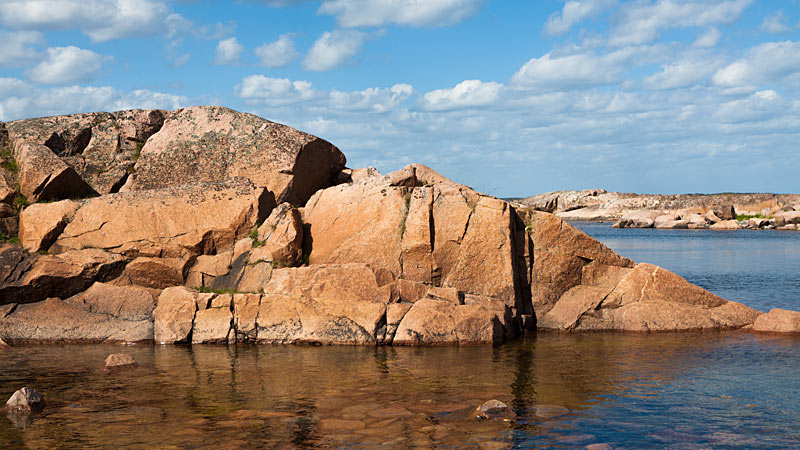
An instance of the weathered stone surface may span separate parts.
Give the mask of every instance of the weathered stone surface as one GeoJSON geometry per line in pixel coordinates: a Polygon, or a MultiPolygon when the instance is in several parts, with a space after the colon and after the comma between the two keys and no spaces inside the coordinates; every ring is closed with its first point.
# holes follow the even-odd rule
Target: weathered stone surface
{"type": "Polygon", "coordinates": [[[132,356],[128,354],[109,354],[105,360],[104,367],[104,371],[108,372],[126,369],[129,369],[138,367],[138,364],[132,356]]]}
{"type": "Polygon", "coordinates": [[[32,388],[26,387],[22,387],[13,394],[7,401],[5,407],[6,410],[13,413],[36,413],[40,412],[45,408],[46,404],[45,400],[39,392],[32,388]]]}
{"type": "Polygon", "coordinates": [[[188,181],[219,182],[235,177],[245,177],[258,186],[264,186],[274,194],[279,203],[284,201],[299,205],[304,203],[318,189],[330,186],[346,162],[344,155],[334,146],[328,142],[286,126],[274,123],[255,116],[216,106],[199,106],[177,111],[166,120],[161,130],[147,141],[136,163],[131,186],[133,190],[160,188],[184,184],[188,181]]]}
{"type": "Polygon", "coordinates": [[[271,194],[243,179],[238,179],[218,184],[194,184],[160,190],[142,191],[112,194],[88,200],[79,207],[74,217],[54,244],[58,249],[101,248],[112,252],[135,256],[145,252],[148,256],[179,257],[188,254],[206,254],[232,247],[235,241],[249,232],[259,220],[263,220],[274,206],[271,194]]]}
{"type": "Polygon", "coordinates": [[[781,227],[792,224],[800,224],[800,211],[785,211],[783,212],[779,212],[774,215],[774,222],[776,227],[781,227]]]}
{"type": "Polygon", "coordinates": [[[389,299],[388,290],[382,289],[377,285],[375,274],[369,266],[362,264],[322,265],[274,270],[271,279],[264,287],[264,293],[261,298],[257,321],[257,341],[265,343],[374,344],[379,340],[379,333],[386,318],[386,305],[389,299]]]}
{"type": "Polygon", "coordinates": [[[68,304],[58,298],[51,298],[40,302],[20,305],[10,314],[0,320],[0,335],[10,342],[84,342],[88,343],[111,342],[133,342],[153,340],[153,323],[149,320],[123,320],[104,314],[92,313],[68,304]]]}
{"type": "Polygon", "coordinates": [[[480,419],[485,419],[508,418],[513,414],[508,405],[498,400],[494,399],[485,402],[476,409],[476,417],[480,419]]]}
{"type": "Polygon", "coordinates": [[[709,227],[712,230],[737,230],[741,228],[736,220],[724,220],[714,224],[709,227]]]}
{"type": "Polygon", "coordinates": [[[706,221],[707,224],[713,224],[718,223],[722,221],[722,219],[715,215],[713,211],[709,211],[703,216],[706,221]]]}
{"type": "Polygon", "coordinates": [[[121,319],[134,321],[145,320],[152,320],[152,314],[155,307],[157,296],[153,294],[153,290],[137,286],[118,286],[106,283],[96,282],[87,290],[65,300],[66,304],[94,313],[109,315],[121,319]]]}
{"type": "Polygon", "coordinates": [[[85,290],[96,281],[107,281],[119,276],[125,265],[125,260],[119,256],[96,249],[75,250],[56,255],[48,255],[30,254],[18,246],[8,245],[0,245],[0,303],[28,303],[40,301],[50,297],[69,297],[85,290]]]}
{"type": "Polygon", "coordinates": [[[192,331],[192,343],[223,343],[227,342],[231,336],[231,328],[233,315],[230,308],[230,301],[227,307],[213,307],[198,311],[195,316],[192,331]]]}
{"type": "Polygon", "coordinates": [[[425,298],[416,302],[405,315],[399,324],[393,341],[393,345],[409,345],[474,344],[497,344],[502,343],[505,337],[505,312],[486,308],[479,305],[455,305],[447,301],[425,298]]]}
{"type": "Polygon", "coordinates": [[[652,228],[654,225],[657,218],[663,214],[661,211],[641,210],[639,211],[632,211],[623,215],[619,221],[612,226],[615,228],[652,228]]]}
{"type": "Polygon", "coordinates": [[[236,331],[236,342],[255,342],[257,337],[257,320],[261,299],[261,295],[257,294],[234,294],[233,299],[233,324],[236,331]]]}
{"type": "Polygon", "coordinates": [[[15,146],[14,152],[19,169],[19,179],[20,192],[31,202],[46,200],[57,200],[71,198],[78,198],[97,195],[97,192],[84,182],[78,173],[64,162],[48,148],[43,145],[23,143],[15,146]]]}
{"type": "Polygon", "coordinates": [[[64,200],[52,203],[34,204],[27,207],[20,214],[19,236],[21,244],[26,250],[34,252],[47,250],[61,233],[72,218],[80,203],[70,200],[64,200]]]}
{"type": "Polygon", "coordinates": [[[44,146],[68,165],[89,185],[96,191],[103,194],[115,192],[123,185],[145,141],[160,129],[169,112],[160,110],[130,110],[111,113],[89,113],[21,120],[9,124],[10,138],[16,145],[23,143],[36,144],[44,146]]]}
{"type": "Polygon", "coordinates": [[[720,206],[713,207],[713,212],[715,216],[719,217],[723,221],[732,220],[736,220],[736,213],[735,208],[731,205],[724,205],[720,206]]]}
{"type": "Polygon", "coordinates": [[[663,215],[657,217],[654,223],[653,227],[660,229],[684,229],[688,228],[689,220],[681,220],[678,216],[672,215],[663,215]]]}
{"type": "Polygon", "coordinates": [[[192,328],[195,312],[197,308],[196,301],[197,292],[184,287],[171,287],[164,290],[159,297],[156,309],[153,311],[154,323],[154,339],[156,343],[167,344],[187,341],[192,328]]]}
{"type": "Polygon", "coordinates": [[[638,264],[635,268],[605,274],[606,282],[597,282],[598,276],[586,277],[595,280],[595,285],[577,285],[564,294],[554,307],[540,319],[538,326],[542,328],[565,330],[665,331],[674,330],[740,328],[753,323],[760,313],[737,303],[724,300],[699,287],[691,284],[681,277],[662,268],[648,264],[638,264]]]}
{"type": "Polygon", "coordinates": [[[138,257],[128,263],[121,277],[128,283],[132,285],[156,289],[163,289],[174,286],[180,286],[184,284],[184,275],[187,271],[187,259],[179,258],[162,258],[138,257]]]}
{"type": "Polygon", "coordinates": [[[257,230],[258,238],[253,244],[248,260],[250,264],[260,261],[269,261],[285,267],[292,267],[301,264],[303,248],[303,225],[300,212],[289,203],[282,203],[275,208],[267,219],[257,230]]]}
{"type": "Polygon", "coordinates": [[[786,310],[775,308],[766,313],[759,316],[755,321],[752,330],[757,332],[780,333],[787,333],[800,334],[800,312],[786,310]]]}

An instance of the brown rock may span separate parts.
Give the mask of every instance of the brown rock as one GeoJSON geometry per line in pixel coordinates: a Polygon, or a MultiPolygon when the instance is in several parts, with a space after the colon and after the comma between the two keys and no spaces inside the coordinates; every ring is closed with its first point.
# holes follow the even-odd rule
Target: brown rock
{"type": "Polygon", "coordinates": [[[780,333],[800,333],[800,312],[786,310],[777,308],[769,311],[769,313],[760,315],[755,321],[752,330],[757,332],[780,333]]]}
{"type": "Polygon", "coordinates": [[[252,264],[260,260],[274,262],[281,266],[288,267],[298,266],[301,262],[303,249],[303,225],[300,212],[289,203],[283,203],[275,208],[267,219],[258,229],[258,239],[254,243],[247,261],[252,264]]]}
{"type": "Polygon", "coordinates": [[[104,371],[108,372],[126,369],[129,369],[138,367],[138,364],[132,356],[128,354],[109,354],[105,360],[104,367],[104,371]]]}
{"type": "Polygon", "coordinates": [[[198,256],[188,273],[185,285],[191,287],[208,286],[212,285],[212,280],[218,277],[222,277],[229,274],[231,270],[232,256],[233,252],[229,251],[214,255],[202,255],[198,256]]]}
{"type": "Polygon", "coordinates": [[[664,214],[660,211],[654,210],[639,210],[635,211],[631,211],[624,214],[618,222],[613,225],[614,228],[652,228],[655,224],[656,219],[664,214]]]}
{"type": "Polygon", "coordinates": [[[683,229],[688,228],[689,221],[685,220],[682,220],[674,215],[661,215],[655,219],[653,227],[661,229],[683,229]]]}
{"type": "Polygon", "coordinates": [[[713,211],[709,211],[703,216],[706,221],[707,224],[713,224],[718,223],[722,221],[719,217],[715,215],[713,211]]]}
{"type": "Polygon", "coordinates": [[[736,218],[736,211],[732,205],[725,205],[723,206],[718,206],[713,208],[713,212],[715,216],[719,217],[722,221],[735,220],[736,218]]]}
{"type": "Polygon", "coordinates": [[[184,184],[189,181],[220,182],[236,177],[245,177],[258,186],[265,186],[279,202],[302,204],[317,190],[331,185],[339,171],[345,167],[345,157],[336,147],[326,141],[285,126],[251,115],[216,106],[198,106],[177,111],[168,118],[159,132],[148,139],[136,163],[131,190],[160,188],[184,184]]]}
{"type": "Polygon", "coordinates": [[[774,223],[776,227],[783,227],[787,225],[794,224],[800,224],[800,211],[786,211],[782,212],[779,212],[774,215],[774,223]]]}
{"type": "Polygon", "coordinates": [[[50,297],[69,297],[85,290],[96,281],[107,281],[119,276],[125,265],[124,258],[96,249],[90,249],[71,251],[56,255],[45,255],[31,254],[14,245],[0,246],[0,304],[13,301],[17,303],[28,303],[40,301],[50,297]]]}
{"type": "Polygon", "coordinates": [[[157,307],[153,312],[154,322],[154,339],[156,343],[167,344],[187,341],[192,328],[195,312],[197,308],[195,300],[197,292],[184,287],[171,287],[164,290],[159,297],[157,307]]]}
{"type": "Polygon", "coordinates": [[[163,289],[174,286],[180,286],[184,284],[184,273],[186,272],[187,260],[179,258],[161,258],[137,257],[126,266],[122,276],[129,283],[132,285],[156,289],[163,289]]]}
{"type": "Polygon", "coordinates": [[[261,298],[257,321],[257,341],[265,343],[374,344],[378,341],[382,323],[386,318],[386,304],[389,299],[388,291],[380,288],[377,284],[374,272],[368,266],[361,264],[319,265],[306,267],[278,269],[274,270],[271,279],[264,287],[264,293],[261,298]]]}
{"type": "Polygon", "coordinates": [[[503,312],[486,308],[479,305],[455,305],[446,301],[425,298],[418,301],[411,307],[398,325],[393,344],[401,345],[482,344],[498,344],[504,341],[507,325],[506,318],[503,312]]]}
{"type": "Polygon", "coordinates": [[[243,268],[240,278],[238,278],[235,285],[238,292],[253,293],[263,292],[265,286],[270,280],[274,269],[271,263],[267,262],[263,262],[252,265],[248,265],[243,268]]]}
{"type": "Polygon", "coordinates": [[[65,300],[65,303],[92,313],[105,314],[116,318],[133,321],[146,320],[152,320],[152,314],[156,304],[156,298],[152,290],[137,286],[118,286],[100,282],[96,282],[87,290],[65,300]]]}
{"type": "Polygon", "coordinates": [[[228,342],[232,323],[233,315],[231,311],[229,302],[228,307],[213,307],[199,311],[195,315],[192,331],[192,344],[205,343],[223,343],[228,342]]]}
{"type": "Polygon", "coordinates": [[[508,418],[513,415],[511,410],[508,405],[498,400],[494,399],[486,402],[479,406],[476,410],[476,417],[480,419],[485,419],[508,418]]]}
{"type": "Polygon", "coordinates": [[[57,200],[71,198],[78,198],[97,195],[97,192],[84,182],[78,173],[55,155],[50,149],[43,145],[22,143],[15,146],[14,152],[19,169],[19,184],[21,194],[25,196],[29,202],[33,202],[45,200],[57,200]]]}
{"type": "Polygon", "coordinates": [[[17,413],[37,413],[42,411],[45,407],[46,403],[42,395],[33,388],[26,387],[22,387],[13,394],[6,403],[5,407],[8,412],[17,413]]]}
{"type": "Polygon", "coordinates": [[[236,331],[236,342],[255,342],[257,337],[257,318],[261,300],[261,296],[257,294],[234,294],[233,299],[233,324],[236,331]]]}
{"type": "Polygon", "coordinates": [[[19,237],[22,245],[26,250],[34,252],[47,250],[61,233],[72,218],[80,204],[71,200],[63,200],[53,203],[33,204],[24,209],[20,215],[19,237]]]}
{"type": "Polygon", "coordinates": [[[135,321],[118,319],[104,314],[92,313],[70,305],[56,298],[51,298],[40,302],[20,305],[9,315],[0,320],[0,333],[10,342],[71,342],[90,343],[113,342],[135,342],[153,339],[153,323],[148,320],[135,321]]]}
{"type": "Polygon", "coordinates": [[[736,220],[724,220],[715,224],[714,224],[709,227],[712,230],[737,230],[741,228],[736,220]]]}
{"type": "Polygon", "coordinates": [[[406,219],[402,225],[403,231],[401,238],[401,250],[402,272],[405,279],[429,283],[433,279],[434,263],[432,250],[432,231],[431,226],[432,222],[434,187],[421,187],[412,191],[408,199],[406,219]]]}
{"type": "Polygon", "coordinates": [[[61,249],[100,248],[116,253],[131,255],[177,257],[187,254],[206,254],[232,247],[235,241],[247,234],[259,220],[264,219],[275,204],[264,188],[257,188],[245,180],[239,179],[219,184],[195,184],[160,190],[130,192],[106,195],[91,199],[83,203],[54,245],[61,249]]]}

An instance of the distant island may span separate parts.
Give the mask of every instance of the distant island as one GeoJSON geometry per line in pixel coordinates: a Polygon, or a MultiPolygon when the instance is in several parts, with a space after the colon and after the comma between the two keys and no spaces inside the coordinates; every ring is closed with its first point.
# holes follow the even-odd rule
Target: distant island
{"type": "Polygon", "coordinates": [[[511,198],[507,200],[538,210],[550,212],[565,220],[576,221],[613,221],[616,228],[715,229],[769,229],[800,230],[800,194],[748,193],[686,194],[667,195],[609,192],[604,189],[584,189],[586,190],[558,191],[539,194],[524,198],[511,198]]]}

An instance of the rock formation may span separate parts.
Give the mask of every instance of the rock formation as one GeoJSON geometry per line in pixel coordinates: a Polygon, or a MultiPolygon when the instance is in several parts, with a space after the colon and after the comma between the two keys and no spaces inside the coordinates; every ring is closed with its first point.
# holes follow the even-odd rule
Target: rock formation
{"type": "MultiPolygon", "coordinates": [[[[9,343],[154,341],[158,343],[314,343],[359,345],[497,344],[535,329],[640,331],[740,328],[754,324],[759,313],[692,285],[678,275],[648,264],[637,265],[551,214],[481,194],[416,163],[383,176],[376,169],[344,169],[345,156],[329,142],[254,116],[219,107],[195,107],[173,112],[155,110],[87,114],[20,121],[0,126],[0,144],[14,150],[2,180],[20,177],[20,191],[12,190],[4,199],[19,222],[19,244],[0,245],[0,339],[9,343]],[[23,195],[39,202],[28,206],[5,199],[23,195]],[[24,152],[38,155],[35,164],[24,152]]],[[[631,224],[705,226],[711,217],[698,214],[685,217],[644,214],[627,219],[631,224]]],[[[562,207],[550,198],[543,209],[562,207]]],[[[785,225],[795,225],[793,216],[787,214],[785,225]]]]}

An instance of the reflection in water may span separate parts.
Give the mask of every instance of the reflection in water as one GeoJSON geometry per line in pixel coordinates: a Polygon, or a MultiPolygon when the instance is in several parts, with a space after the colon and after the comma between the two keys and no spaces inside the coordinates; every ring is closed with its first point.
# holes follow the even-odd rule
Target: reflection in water
{"type": "Polygon", "coordinates": [[[49,407],[24,429],[0,417],[0,448],[115,448],[470,448],[581,447],[598,441],[626,447],[747,446],[755,440],[762,447],[792,447],[800,435],[799,387],[800,371],[800,340],[733,333],[643,335],[589,334],[578,336],[547,334],[498,347],[404,348],[241,346],[140,346],[125,348],[139,361],[140,368],[112,375],[102,373],[104,357],[120,349],[110,346],[43,346],[17,347],[4,351],[0,363],[0,395],[6,398],[21,385],[33,385],[45,395],[49,407]],[[510,404],[517,418],[511,422],[474,420],[474,407],[493,397],[510,404]],[[570,413],[549,419],[536,416],[536,405],[566,406],[570,413]]]}

